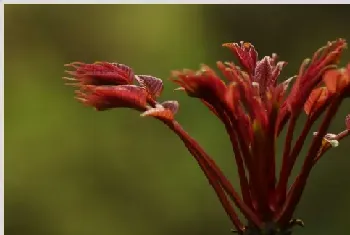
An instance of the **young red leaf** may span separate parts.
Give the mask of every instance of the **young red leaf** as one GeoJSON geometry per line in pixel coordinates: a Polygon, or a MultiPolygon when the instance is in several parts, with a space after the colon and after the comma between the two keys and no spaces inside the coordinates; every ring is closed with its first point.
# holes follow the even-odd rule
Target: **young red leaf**
{"type": "Polygon", "coordinates": [[[268,87],[268,84],[271,84],[272,76],[272,71],[273,69],[271,65],[271,58],[267,56],[265,56],[262,60],[258,61],[255,69],[255,73],[252,81],[258,83],[259,87],[259,95],[260,97],[264,97],[265,94],[268,87]]]}
{"type": "Polygon", "coordinates": [[[144,117],[146,116],[150,116],[158,118],[164,120],[168,121],[172,121],[174,118],[173,113],[168,109],[163,108],[165,107],[160,106],[159,107],[153,108],[150,109],[142,113],[140,116],[144,117]]]}
{"type": "Polygon", "coordinates": [[[235,55],[238,59],[240,63],[246,70],[250,75],[254,74],[255,68],[257,61],[258,54],[254,47],[251,43],[241,41],[239,46],[238,43],[227,43],[223,44],[224,47],[228,47],[235,55]]]}
{"type": "Polygon", "coordinates": [[[166,109],[168,109],[174,114],[176,114],[177,113],[179,108],[179,104],[178,101],[166,101],[160,104],[166,109]]]}
{"type": "Polygon", "coordinates": [[[163,83],[161,79],[148,75],[136,75],[135,77],[141,87],[145,87],[147,91],[151,96],[154,100],[155,99],[160,96],[163,90],[163,83]]]}
{"type": "Polygon", "coordinates": [[[334,69],[326,71],[323,77],[323,80],[327,88],[330,93],[338,93],[348,84],[346,83],[350,83],[349,76],[346,74],[344,69],[334,69]]]}
{"type": "Polygon", "coordinates": [[[304,106],[304,110],[307,115],[309,115],[315,112],[318,108],[322,106],[322,105],[330,96],[329,92],[328,92],[327,88],[323,87],[319,87],[321,88],[314,89],[311,93],[309,97],[304,106]]]}
{"type": "Polygon", "coordinates": [[[96,108],[96,110],[101,111],[109,109],[122,107],[133,108],[137,110],[142,111],[146,110],[146,101],[147,93],[144,89],[137,86],[131,85],[109,86],[93,86],[89,85],[83,87],[82,91],[76,91],[77,96],[76,97],[78,100],[85,104],[96,108]]]}
{"type": "Polygon", "coordinates": [[[166,101],[161,104],[157,104],[155,108],[151,108],[141,114],[141,116],[152,116],[166,121],[170,121],[174,120],[174,116],[178,110],[179,105],[177,101],[166,101]]]}
{"type": "Polygon", "coordinates": [[[207,66],[203,65],[200,71],[196,72],[189,70],[185,70],[182,72],[177,71],[173,72],[173,76],[178,78],[172,78],[171,80],[181,86],[186,92],[189,96],[198,98],[203,99],[209,103],[223,99],[226,90],[226,86],[224,82],[216,75],[214,71],[207,66]]]}
{"type": "Polygon", "coordinates": [[[133,84],[134,74],[131,68],[123,64],[103,62],[97,62],[93,64],[87,64],[79,62],[73,62],[64,66],[70,67],[76,69],[72,71],[65,71],[70,75],[74,77],[64,77],[64,79],[71,81],[75,81],[77,85],[124,85],[133,84]]]}
{"type": "Polygon", "coordinates": [[[309,96],[312,90],[319,84],[322,79],[322,75],[325,71],[338,63],[342,52],[346,47],[346,43],[344,39],[339,39],[336,41],[330,42],[327,46],[322,48],[320,51],[315,53],[312,60],[305,60],[300,69],[299,74],[286,101],[289,112],[297,114],[301,111],[302,108],[309,96]]]}

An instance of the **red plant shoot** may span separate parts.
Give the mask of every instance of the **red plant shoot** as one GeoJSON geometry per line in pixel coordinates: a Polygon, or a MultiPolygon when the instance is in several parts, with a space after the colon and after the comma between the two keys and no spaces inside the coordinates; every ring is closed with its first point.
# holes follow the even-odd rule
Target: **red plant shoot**
{"type": "Polygon", "coordinates": [[[278,79],[282,69],[288,63],[277,60],[277,55],[266,56],[259,60],[258,54],[253,45],[247,42],[222,44],[231,50],[239,61],[241,68],[231,62],[217,62],[217,67],[224,77],[224,82],[216,72],[206,65],[202,65],[199,71],[186,70],[173,72],[171,80],[181,87],[176,90],[183,90],[191,97],[197,98],[207,106],[214,115],[221,120],[229,137],[237,166],[241,195],[232,185],[215,162],[203,149],[181,126],[174,118],[180,106],[177,101],[158,101],[163,89],[162,79],[147,75],[136,75],[130,67],[119,63],[99,62],[88,64],[77,62],[67,64],[72,70],[67,72],[71,77],[65,79],[74,82],[69,84],[76,87],[76,98],[85,105],[93,107],[99,111],[121,107],[132,108],[141,112],[141,116],[150,116],[156,118],[170,128],[182,141],[205,175],[238,233],[243,235],[289,235],[294,225],[304,225],[302,221],[294,217],[294,212],[304,190],[310,171],[324,154],[333,147],[338,146],[339,142],[350,134],[350,114],[346,116],[345,130],[337,134],[328,133],[328,129],[343,100],[350,97],[350,64],[345,68],[337,68],[341,54],[346,47],[346,40],[338,39],[319,49],[312,58],[304,60],[297,75],[278,84],[278,79]],[[289,189],[288,185],[292,170],[308,136],[314,136],[303,161],[302,168],[289,189]],[[281,171],[276,175],[276,142],[284,128],[286,132],[281,171]],[[297,121],[304,111],[308,117],[299,136],[293,136],[297,121]],[[324,115],[317,131],[312,132],[314,123],[324,115]],[[237,209],[243,214],[247,222],[241,221],[237,215],[237,209]]]}

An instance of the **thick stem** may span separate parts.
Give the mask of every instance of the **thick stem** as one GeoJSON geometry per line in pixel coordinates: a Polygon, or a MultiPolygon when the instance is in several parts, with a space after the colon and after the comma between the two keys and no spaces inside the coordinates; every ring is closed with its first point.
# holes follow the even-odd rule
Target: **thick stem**
{"type": "Polygon", "coordinates": [[[268,180],[268,175],[266,172],[268,164],[266,157],[269,153],[267,150],[267,144],[266,135],[259,122],[253,123],[254,129],[253,139],[252,143],[251,150],[255,159],[255,162],[257,166],[257,171],[253,173],[258,176],[258,180],[257,189],[259,193],[257,200],[259,206],[259,210],[261,217],[264,221],[269,221],[272,216],[272,211],[269,206],[269,201],[268,180]]]}
{"type": "Polygon", "coordinates": [[[290,154],[294,131],[297,119],[297,116],[293,115],[292,115],[289,122],[287,133],[285,141],[282,164],[282,167],[280,173],[280,178],[277,190],[277,197],[278,195],[277,201],[278,199],[277,204],[279,204],[285,200],[286,194],[286,190],[288,182],[288,179],[291,172],[290,158],[289,155],[290,154]]]}
{"type": "Polygon", "coordinates": [[[269,200],[270,208],[272,205],[274,211],[275,207],[274,195],[276,188],[276,160],[275,162],[276,156],[275,146],[276,144],[276,122],[278,117],[278,113],[279,109],[273,105],[272,108],[271,112],[269,116],[270,123],[269,124],[268,135],[267,133],[268,138],[267,143],[268,141],[267,152],[270,153],[266,156],[267,162],[267,170],[266,174],[268,175],[268,182],[269,200]]]}

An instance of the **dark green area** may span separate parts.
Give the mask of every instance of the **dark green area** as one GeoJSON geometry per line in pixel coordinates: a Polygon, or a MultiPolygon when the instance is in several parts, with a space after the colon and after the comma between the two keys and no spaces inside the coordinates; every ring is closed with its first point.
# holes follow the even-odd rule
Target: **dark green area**
{"type": "MultiPolygon", "coordinates": [[[[187,131],[198,140],[209,153],[214,157],[237,186],[236,169],[230,146],[222,125],[199,101],[186,97],[183,93],[171,91],[177,87],[167,80],[171,70],[186,68],[197,69],[202,62],[214,67],[216,60],[234,60],[228,49],[220,47],[222,43],[243,40],[253,42],[261,56],[276,52],[289,63],[281,77],[287,78],[297,73],[300,63],[328,41],[341,37],[350,40],[349,24],[350,20],[350,6],[244,5],[147,5],[5,5],[5,221],[5,235],[175,235],[180,234],[197,235],[229,234],[231,225],[210,187],[196,164],[182,144],[169,130],[156,120],[139,117],[136,111],[122,109],[104,112],[97,112],[80,104],[73,99],[73,88],[63,86],[64,64],[74,61],[112,61],[125,63],[133,67],[138,74],[151,74],[164,79],[165,89],[162,100],[173,99],[180,100],[180,109],[177,118],[187,131]]],[[[350,173],[349,138],[324,157],[313,171],[307,188],[296,215],[305,222],[305,229],[296,228],[296,235],[339,235],[348,234],[350,203],[350,192],[349,183],[350,173]]],[[[344,117],[350,110],[349,103],[343,104],[330,130],[336,133],[344,128],[344,117]]],[[[343,65],[350,60],[350,52],[346,51],[343,57],[343,65]]],[[[279,144],[278,154],[283,150],[279,144]]]]}

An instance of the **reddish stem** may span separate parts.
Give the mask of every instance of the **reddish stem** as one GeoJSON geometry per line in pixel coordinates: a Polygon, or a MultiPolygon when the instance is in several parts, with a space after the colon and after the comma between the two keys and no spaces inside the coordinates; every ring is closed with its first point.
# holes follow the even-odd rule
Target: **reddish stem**
{"type": "MultiPolygon", "coordinates": [[[[269,124],[268,139],[269,137],[267,149],[268,148],[267,152],[269,153],[267,157],[268,166],[266,170],[267,170],[268,179],[269,197],[271,199],[275,190],[276,184],[276,161],[275,163],[276,154],[275,150],[276,138],[275,131],[276,133],[276,121],[278,117],[278,109],[273,107],[271,112],[269,116],[270,123],[269,124]]],[[[273,205],[270,200],[270,206],[273,205]]]]}
{"type": "Polygon", "coordinates": [[[220,169],[216,164],[206,153],[194,139],[188,135],[188,133],[182,129],[181,125],[175,121],[170,123],[168,122],[163,122],[179,136],[189,150],[194,150],[198,154],[194,155],[194,156],[199,164],[202,165],[204,170],[208,168],[212,171],[213,174],[230,197],[243,214],[249,221],[253,222],[256,226],[261,227],[262,223],[261,221],[249,207],[243,202],[238,194],[231,184],[224,175],[220,169]]]}
{"type": "Polygon", "coordinates": [[[299,202],[305,186],[308,177],[313,165],[313,161],[322,143],[322,140],[326,133],[332,120],[336,113],[343,99],[343,96],[337,96],[333,101],[330,106],[322,123],[319,129],[317,136],[315,136],[309,149],[308,154],[305,159],[302,169],[293,185],[292,189],[288,195],[287,199],[284,206],[278,216],[278,222],[282,225],[286,225],[291,218],[294,211],[296,207],[299,202]]]}
{"type": "MultiPolygon", "coordinates": [[[[223,207],[225,211],[234,225],[238,231],[243,232],[244,228],[244,226],[240,220],[239,220],[238,216],[233,207],[229,201],[225,192],[217,179],[217,177],[210,166],[208,165],[201,155],[201,153],[195,148],[191,145],[190,141],[182,136],[183,135],[179,136],[183,141],[185,145],[191,154],[197,161],[200,167],[208,180],[210,184],[213,188],[223,207]]],[[[184,132],[181,127],[178,123],[174,122],[175,123],[164,123],[166,124],[173,130],[178,129],[179,132],[184,132]]]]}
{"type": "Polygon", "coordinates": [[[296,161],[304,145],[306,139],[310,131],[312,126],[316,120],[320,117],[332,101],[332,97],[330,97],[327,101],[312,114],[309,115],[307,120],[303,128],[302,132],[298,138],[290,154],[287,159],[287,160],[286,164],[282,167],[283,174],[281,171],[280,179],[278,185],[278,205],[280,205],[284,203],[285,202],[287,190],[288,180],[294,167],[296,161]]]}
{"type": "MultiPolygon", "coordinates": [[[[233,130],[235,130],[237,137],[241,137],[242,138],[236,138],[238,139],[239,147],[241,151],[243,160],[248,171],[249,177],[250,190],[252,203],[252,208],[256,209],[254,204],[253,201],[257,201],[261,200],[261,198],[260,194],[262,185],[259,183],[259,179],[257,174],[256,173],[258,169],[258,168],[257,164],[254,164],[253,161],[252,155],[249,148],[249,143],[247,143],[245,139],[241,136],[244,136],[244,132],[248,132],[247,131],[244,126],[240,125],[235,115],[232,110],[234,110],[228,106],[227,103],[223,103],[223,107],[224,106],[226,110],[231,110],[227,112],[227,113],[232,124],[233,130]]],[[[236,108],[236,112],[239,112],[239,107],[234,107],[236,108]]],[[[262,203],[257,203],[260,204],[262,203]]]]}
{"type": "Polygon", "coordinates": [[[279,112],[277,122],[277,129],[276,131],[278,137],[291,116],[291,114],[287,107],[286,101],[282,106],[279,112]]]}
{"type": "Polygon", "coordinates": [[[297,115],[292,115],[289,122],[287,133],[285,141],[285,145],[283,154],[282,167],[280,173],[280,178],[278,187],[277,192],[278,199],[277,203],[279,204],[285,200],[286,194],[286,188],[288,183],[288,179],[292,168],[290,162],[291,162],[289,156],[291,148],[293,137],[293,135],[297,119],[297,115]]]}
{"type": "Polygon", "coordinates": [[[258,188],[257,189],[259,193],[257,200],[259,207],[259,211],[264,221],[269,221],[272,214],[269,206],[268,189],[268,184],[267,179],[268,175],[266,173],[267,164],[266,159],[266,155],[269,154],[266,150],[266,144],[265,135],[263,134],[264,130],[260,129],[261,127],[254,134],[252,148],[253,156],[257,159],[255,159],[257,167],[257,172],[253,173],[257,175],[258,185],[257,183],[258,188]]]}
{"type": "Polygon", "coordinates": [[[252,201],[249,188],[248,180],[246,176],[242,155],[240,150],[238,140],[237,142],[238,136],[235,130],[238,129],[234,127],[235,123],[235,119],[230,119],[228,114],[225,111],[227,109],[229,114],[230,110],[229,106],[224,102],[219,102],[215,105],[202,99],[200,100],[220,119],[224,123],[225,129],[230,139],[231,145],[233,150],[238,171],[240,183],[240,186],[244,202],[251,208],[253,208],[252,201]]]}
{"type": "Polygon", "coordinates": [[[221,118],[225,126],[226,131],[229,136],[232,147],[234,154],[237,167],[239,176],[240,184],[241,189],[244,202],[251,208],[253,209],[252,202],[250,194],[249,186],[245,171],[244,164],[242,156],[237,139],[237,135],[235,132],[235,128],[233,128],[233,124],[234,120],[230,120],[225,112],[220,112],[218,109],[217,112],[221,118]]]}

